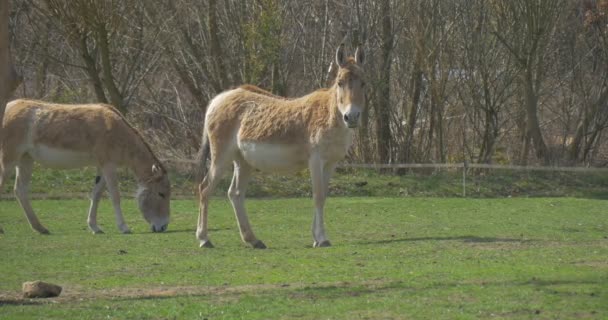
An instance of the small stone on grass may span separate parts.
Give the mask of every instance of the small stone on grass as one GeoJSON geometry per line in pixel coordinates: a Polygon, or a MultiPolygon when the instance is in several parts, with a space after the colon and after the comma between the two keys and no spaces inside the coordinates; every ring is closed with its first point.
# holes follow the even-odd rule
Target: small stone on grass
{"type": "Polygon", "coordinates": [[[59,296],[63,288],[57,285],[40,281],[32,281],[30,282],[24,282],[22,288],[24,297],[29,298],[42,298],[55,297],[59,296]]]}

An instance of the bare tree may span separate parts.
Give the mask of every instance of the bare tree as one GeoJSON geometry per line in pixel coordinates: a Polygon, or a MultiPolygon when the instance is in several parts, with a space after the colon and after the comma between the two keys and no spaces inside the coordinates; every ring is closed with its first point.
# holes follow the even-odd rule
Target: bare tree
{"type": "Polygon", "coordinates": [[[580,51],[573,51],[572,61],[574,61],[572,83],[577,94],[577,107],[575,108],[577,121],[575,124],[576,128],[568,150],[568,158],[571,163],[576,163],[580,161],[588,162],[592,151],[598,144],[602,131],[608,128],[608,1],[599,1],[595,3],[588,3],[577,17],[578,29],[582,37],[573,37],[580,51]]]}
{"type": "Polygon", "coordinates": [[[506,133],[504,129],[511,117],[505,115],[505,108],[514,94],[514,84],[516,73],[514,62],[510,54],[502,49],[498,40],[490,34],[490,7],[486,0],[459,1],[459,10],[461,14],[458,25],[460,38],[461,56],[461,68],[457,70],[457,76],[459,80],[458,94],[464,109],[470,127],[475,134],[473,138],[474,146],[470,152],[477,152],[472,157],[477,163],[491,163],[493,158],[498,140],[501,135],[506,133]]]}
{"type": "Polygon", "coordinates": [[[223,90],[246,83],[256,84],[282,96],[295,96],[334,83],[328,72],[337,45],[344,42],[349,52],[361,43],[366,53],[368,106],[348,161],[367,162],[447,162],[465,159],[486,163],[500,161],[545,163],[569,159],[570,163],[598,164],[606,162],[608,115],[608,59],[605,0],[344,0],[321,0],[305,2],[293,0],[176,0],[172,1],[58,0],[15,0],[10,20],[16,62],[27,76],[21,95],[63,102],[100,101],[118,105],[145,134],[157,140],[156,144],[166,156],[190,157],[196,150],[208,100],[223,90]]]}
{"type": "Polygon", "coordinates": [[[411,24],[408,29],[411,44],[414,48],[412,54],[409,84],[410,98],[409,110],[403,112],[407,115],[407,121],[404,157],[408,162],[413,156],[412,150],[418,150],[417,161],[437,161],[444,162],[447,157],[447,135],[445,123],[447,102],[453,88],[450,84],[455,66],[455,58],[453,53],[456,12],[453,3],[439,0],[425,1],[417,0],[412,2],[408,8],[411,12],[411,24]]]}
{"type": "Polygon", "coordinates": [[[493,1],[496,16],[492,18],[495,22],[493,33],[505,47],[514,57],[520,70],[519,81],[524,102],[525,120],[526,124],[523,136],[524,145],[520,161],[525,163],[529,150],[529,142],[533,143],[537,158],[548,164],[550,160],[547,146],[543,137],[538,115],[539,111],[539,101],[542,88],[547,77],[547,63],[551,40],[566,4],[566,0],[523,0],[501,1],[493,1]]]}
{"type": "Polygon", "coordinates": [[[77,0],[68,2],[56,0],[45,0],[44,4],[35,6],[39,15],[57,23],[66,36],[69,44],[78,52],[83,65],[71,65],[81,68],[86,71],[98,101],[112,104],[126,114],[129,105],[139,86],[148,73],[154,68],[159,58],[155,40],[158,32],[148,31],[148,28],[156,29],[156,24],[148,23],[144,1],[119,2],[108,0],[99,1],[89,0],[77,0]]]}

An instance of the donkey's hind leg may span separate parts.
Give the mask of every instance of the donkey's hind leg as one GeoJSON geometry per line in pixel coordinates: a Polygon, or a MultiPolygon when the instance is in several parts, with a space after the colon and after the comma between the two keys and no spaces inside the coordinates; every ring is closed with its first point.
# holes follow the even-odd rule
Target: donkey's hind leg
{"type": "Polygon", "coordinates": [[[226,163],[218,163],[212,156],[212,159],[208,173],[199,185],[199,214],[197,226],[196,236],[200,243],[200,247],[213,248],[213,245],[208,238],[208,223],[207,219],[208,215],[208,209],[209,197],[213,192],[215,188],[221,179],[227,166],[226,163]]]}
{"type": "Polygon", "coordinates": [[[103,232],[97,224],[97,208],[106,184],[105,180],[102,175],[100,169],[98,169],[98,173],[95,179],[95,184],[91,194],[91,201],[88,216],[87,222],[90,229],[94,234],[102,234],[103,232]]]}
{"type": "Polygon", "coordinates": [[[49,234],[49,232],[39,221],[32,208],[28,197],[29,195],[29,189],[31,181],[33,166],[33,160],[29,155],[24,155],[20,160],[17,166],[15,186],[14,188],[15,194],[32,228],[36,231],[42,234],[49,234]]]}
{"type": "Polygon", "coordinates": [[[228,191],[228,196],[232,204],[240,231],[241,238],[246,243],[250,244],[253,248],[260,249],[265,249],[266,247],[264,243],[257,239],[250,225],[247,215],[245,205],[244,207],[246,189],[252,173],[253,168],[244,161],[236,162],[235,160],[234,165],[234,172],[232,181],[228,191]]]}

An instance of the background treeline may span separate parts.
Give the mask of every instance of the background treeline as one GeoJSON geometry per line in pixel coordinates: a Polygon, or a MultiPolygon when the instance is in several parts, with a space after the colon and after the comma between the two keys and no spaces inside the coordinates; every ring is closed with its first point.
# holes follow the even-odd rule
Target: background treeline
{"type": "Polygon", "coordinates": [[[366,52],[368,110],[348,161],[390,163],[415,162],[462,162],[562,165],[608,166],[608,0],[309,0],[16,0],[12,2],[10,21],[14,62],[25,80],[15,96],[59,102],[107,102],[116,106],[154,142],[153,147],[165,157],[192,158],[198,148],[204,112],[209,99],[221,91],[245,83],[256,84],[283,96],[298,96],[327,85],[329,68],[336,47],[344,38],[351,49],[361,42],[366,52]]]}

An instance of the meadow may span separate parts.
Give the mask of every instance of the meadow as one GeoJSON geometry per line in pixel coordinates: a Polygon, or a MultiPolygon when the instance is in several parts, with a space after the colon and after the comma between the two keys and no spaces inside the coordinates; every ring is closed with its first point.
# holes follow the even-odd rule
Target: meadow
{"type": "Polygon", "coordinates": [[[607,319],[608,315],[608,209],[606,201],[592,197],[481,198],[433,197],[377,197],[331,197],[326,204],[326,227],[333,247],[313,249],[310,232],[312,201],[307,198],[254,199],[247,201],[251,221],[258,237],[268,245],[267,251],[250,249],[241,242],[230,204],[224,197],[213,199],[210,214],[210,236],[217,248],[200,249],[194,235],[198,207],[194,198],[172,202],[172,222],[167,233],[152,234],[129,198],[123,201],[125,216],[134,233],[125,236],[116,229],[109,201],[104,199],[100,208],[99,221],[106,234],[92,235],[86,227],[87,199],[37,200],[33,202],[41,220],[53,234],[46,236],[34,234],[14,200],[0,200],[0,223],[5,232],[0,238],[0,319],[403,319],[607,319]],[[20,292],[22,281],[43,280],[63,285],[64,291],[60,297],[42,300],[22,299],[20,292]]]}

